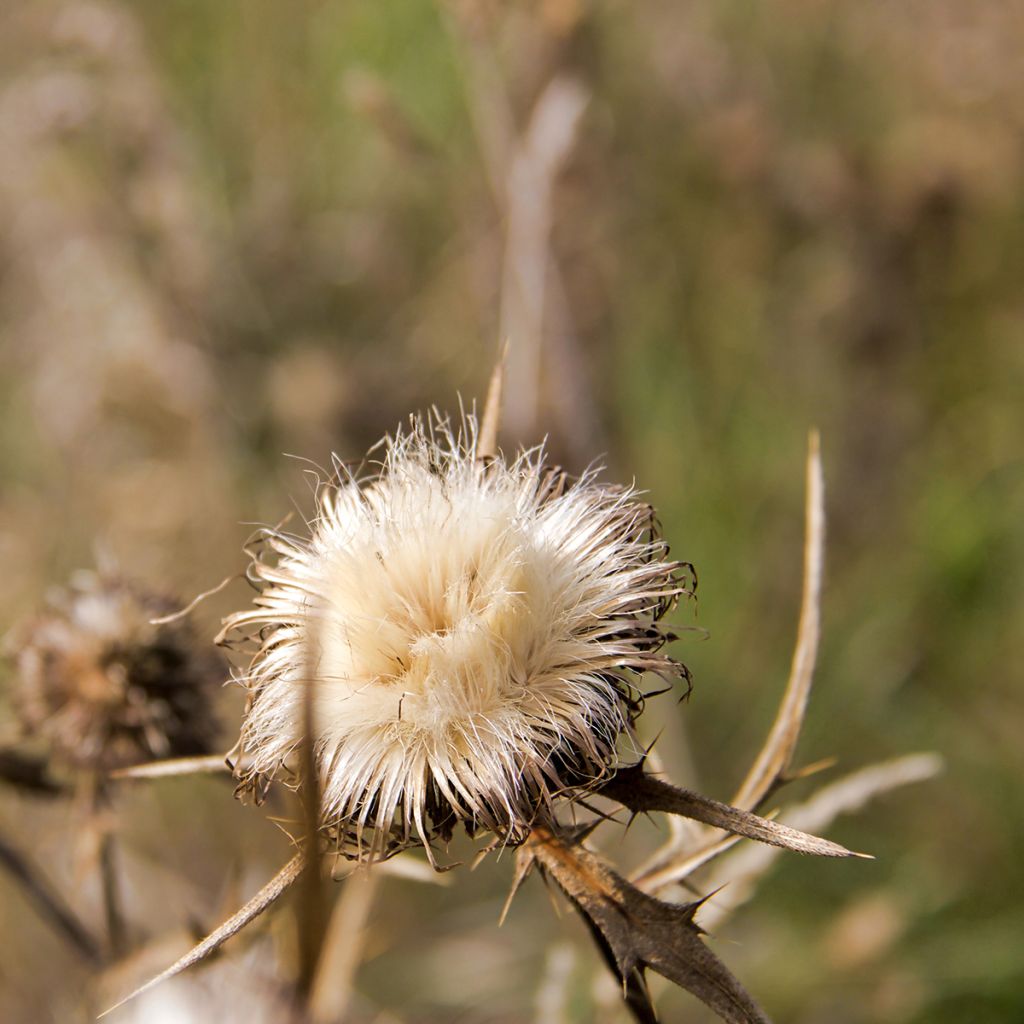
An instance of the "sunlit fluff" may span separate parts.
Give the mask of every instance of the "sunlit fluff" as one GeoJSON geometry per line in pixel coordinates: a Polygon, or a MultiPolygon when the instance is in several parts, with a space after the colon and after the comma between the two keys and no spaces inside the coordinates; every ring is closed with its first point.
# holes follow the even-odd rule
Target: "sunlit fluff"
{"type": "Polygon", "coordinates": [[[455,822],[492,831],[509,843],[521,840],[558,795],[594,786],[616,761],[616,743],[640,707],[639,675],[648,670],[668,679],[685,676],[685,669],[660,651],[669,635],[658,625],[663,614],[688,587],[686,565],[668,559],[650,508],[633,489],[600,483],[592,471],[575,480],[546,465],[541,448],[521,453],[514,461],[477,458],[474,420],[458,436],[444,423],[414,419],[409,431],[384,439],[368,476],[338,471],[342,481],[322,489],[310,536],[301,538],[269,530],[249,573],[260,591],[253,608],[228,618],[226,632],[255,638],[259,645],[245,677],[251,695],[241,734],[246,783],[258,789],[278,777],[297,782],[308,679],[325,830],[344,850],[377,854],[450,833],[455,822]]]}

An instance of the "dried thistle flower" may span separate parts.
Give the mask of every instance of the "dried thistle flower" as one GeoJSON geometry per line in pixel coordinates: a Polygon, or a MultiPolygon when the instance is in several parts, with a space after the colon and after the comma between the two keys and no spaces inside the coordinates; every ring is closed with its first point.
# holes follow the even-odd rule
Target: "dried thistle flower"
{"type": "MultiPolygon", "coordinates": [[[[730,847],[719,830],[802,853],[834,857],[864,856],[751,811],[787,779],[814,668],[824,524],[820,457],[811,437],[804,602],[794,667],[777,720],[732,807],[652,776],[643,757],[623,766],[616,747],[643,706],[638,677],[650,670],[669,680],[687,676],[684,667],[663,654],[662,616],[681,595],[691,593],[692,568],[669,559],[650,510],[632,489],[601,484],[591,472],[576,480],[545,466],[541,448],[523,452],[509,464],[494,455],[501,380],[499,366],[479,433],[471,417],[457,436],[442,419],[413,419],[410,431],[385,439],[376,471],[360,476],[336,467],[340,481],[323,489],[308,538],[264,530],[248,574],[260,592],[253,609],[228,617],[221,637],[237,634],[256,642],[247,677],[249,700],[238,748],[249,757],[236,768],[244,789],[262,790],[277,778],[304,790],[308,840],[319,828],[349,855],[384,855],[449,834],[457,821],[496,832],[496,842],[520,843],[510,899],[535,867],[582,914],[639,1024],[657,1021],[645,974],[652,969],[694,994],[731,1024],[767,1024],[767,1016],[704,943],[695,916],[705,902],[669,904],[627,880],[583,846],[604,815],[570,829],[556,819],[555,798],[596,792],[633,812],[662,812],[704,822],[697,849],[688,850],[672,838],[641,873],[640,883],[682,879],[730,847]]],[[[311,883],[300,919],[312,924],[319,899],[319,843],[309,841],[238,911],[172,965],[134,991],[119,1006],[202,961],[278,901],[302,877],[311,883]]],[[[311,980],[332,962],[311,940],[306,958],[311,980]]],[[[178,761],[178,775],[208,768],[202,758],[178,761]]]]}
{"type": "Polygon", "coordinates": [[[229,617],[225,632],[257,641],[246,681],[251,693],[239,744],[246,757],[242,786],[260,791],[274,779],[299,783],[308,678],[324,829],[345,852],[376,855],[450,836],[455,822],[518,844],[561,794],[588,791],[608,776],[617,761],[617,744],[643,705],[639,676],[652,671],[668,681],[687,677],[685,668],[661,651],[669,636],[662,615],[693,586],[690,566],[670,559],[650,508],[633,488],[603,484],[591,470],[576,479],[546,465],[542,447],[522,452],[512,460],[478,457],[476,421],[470,416],[459,433],[444,420],[413,418],[410,429],[383,440],[380,460],[363,476],[339,468],[340,482],[322,488],[309,538],[267,530],[249,572],[260,591],[253,608],[229,617]]]}
{"type": "Polygon", "coordinates": [[[177,609],[174,601],[107,573],[80,572],[67,587],[52,593],[50,607],[15,632],[8,643],[20,677],[13,703],[26,733],[45,740],[55,758],[75,768],[106,771],[145,760],[209,752],[216,739],[216,724],[212,711],[213,686],[225,677],[220,659],[197,639],[190,626],[179,619],[157,625],[150,621],[177,609]]]}

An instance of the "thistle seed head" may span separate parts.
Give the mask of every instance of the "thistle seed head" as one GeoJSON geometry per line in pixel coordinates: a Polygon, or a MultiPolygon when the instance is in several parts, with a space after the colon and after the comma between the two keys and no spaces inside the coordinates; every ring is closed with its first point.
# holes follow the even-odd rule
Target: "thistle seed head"
{"type": "Polygon", "coordinates": [[[166,615],[178,606],[168,597],[150,592],[117,577],[82,571],[68,587],[53,592],[49,608],[14,632],[9,645],[20,677],[13,701],[25,733],[43,738],[56,758],[73,767],[105,771],[151,759],[207,753],[213,749],[218,728],[212,711],[213,692],[226,675],[220,657],[199,640],[186,622],[153,625],[149,620],[166,615]]]}
{"type": "Polygon", "coordinates": [[[459,434],[444,421],[414,419],[409,430],[383,440],[379,460],[367,474],[339,470],[340,481],[323,487],[308,537],[266,530],[249,574],[259,590],[254,607],[226,619],[225,633],[254,641],[254,655],[245,677],[250,694],[239,745],[246,756],[242,787],[259,791],[276,778],[299,784],[307,681],[324,832],[350,855],[376,856],[450,834],[455,822],[491,831],[507,843],[521,842],[558,796],[586,791],[607,776],[617,761],[617,743],[643,705],[639,676],[650,670],[668,679],[685,678],[686,669],[661,651],[669,637],[661,617],[690,587],[689,566],[669,559],[651,509],[632,488],[602,484],[591,471],[576,480],[546,465],[542,448],[522,452],[512,461],[476,457],[476,422],[469,417],[459,434]]]}

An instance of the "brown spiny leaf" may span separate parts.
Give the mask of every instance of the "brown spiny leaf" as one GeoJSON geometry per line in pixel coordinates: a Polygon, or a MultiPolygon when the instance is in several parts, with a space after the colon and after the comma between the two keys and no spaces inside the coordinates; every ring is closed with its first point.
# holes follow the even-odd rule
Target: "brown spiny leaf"
{"type": "Polygon", "coordinates": [[[644,983],[644,972],[650,968],[699,998],[729,1024],[768,1024],[768,1019],[740,983],[707,947],[694,917],[701,903],[675,904],[662,901],[637,889],[594,856],[552,827],[536,827],[519,853],[521,874],[525,865],[535,864],[558,887],[587,921],[604,956],[624,984],[624,995],[638,1024],[650,1024],[657,1019],[644,983]]]}

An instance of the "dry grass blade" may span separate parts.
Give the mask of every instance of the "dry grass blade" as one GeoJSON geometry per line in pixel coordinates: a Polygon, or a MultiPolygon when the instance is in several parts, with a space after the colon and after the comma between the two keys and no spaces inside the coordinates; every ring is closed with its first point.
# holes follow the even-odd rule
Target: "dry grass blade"
{"type": "Polygon", "coordinates": [[[362,957],[367,926],[380,882],[381,873],[377,868],[368,866],[356,870],[346,880],[344,890],[335,906],[329,923],[309,1001],[309,1014],[313,1024],[335,1024],[343,1020],[351,997],[355,975],[362,957]]]}
{"type": "Polygon", "coordinates": [[[802,599],[797,638],[788,683],[777,716],[764,746],[732,801],[738,807],[749,809],[757,807],[785,777],[790,766],[800,733],[812,684],[820,632],[820,605],[824,563],[825,518],[824,503],[824,484],[818,431],[809,434],[806,476],[806,521],[802,599]]]}
{"type": "Polygon", "coordinates": [[[284,894],[305,870],[307,863],[305,855],[301,851],[293,856],[275,876],[240,910],[200,942],[188,953],[166,970],[105,1011],[100,1017],[104,1017],[121,1006],[205,959],[266,910],[284,894]]]}
{"type": "Polygon", "coordinates": [[[130,766],[112,771],[107,778],[114,780],[135,780],[174,777],[201,774],[213,774],[230,772],[231,768],[226,762],[224,755],[207,755],[203,756],[169,759],[130,766]]]}
{"type": "Polygon", "coordinates": [[[684,880],[701,867],[721,855],[741,841],[742,837],[735,835],[728,835],[722,839],[708,843],[687,854],[683,854],[667,863],[647,866],[637,871],[631,876],[631,880],[645,891],[655,892],[669,884],[684,880]]]}
{"type": "Polygon", "coordinates": [[[100,965],[104,958],[99,943],[79,920],[75,914],[54,891],[24,856],[0,837],[0,865],[19,882],[26,896],[41,914],[75,949],[83,959],[93,965],[100,965]]]}
{"type": "MultiPolygon", "coordinates": [[[[888,791],[913,783],[927,780],[940,772],[943,764],[939,756],[928,753],[907,756],[860,770],[822,789],[808,801],[785,812],[786,820],[797,827],[819,829],[828,827],[839,815],[858,811],[870,800],[888,791]]],[[[704,923],[710,928],[714,928],[752,895],[757,882],[772,865],[778,851],[763,847],[747,847],[731,854],[720,862],[718,870],[708,883],[711,888],[725,887],[716,899],[708,904],[703,916],[704,923]]]]}
{"type": "Polygon", "coordinates": [[[865,857],[869,855],[855,853],[840,845],[768,819],[672,785],[647,774],[640,763],[621,770],[598,790],[602,795],[615,800],[635,813],[658,812],[681,815],[747,838],[800,853],[831,857],[865,857]]]}
{"type": "Polygon", "coordinates": [[[644,973],[649,967],[699,998],[729,1024],[766,1024],[768,1019],[740,983],[706,946],[694,918],[700,903],[670,904],[642,892],[581,847],[566,840],[548,828],[536,828],[518,856],[536,865],[559,887],[589,924],[600,947],[624,985],[627,1002],[636,1020],[645,1023],[657,1020],[644,983],[644,973]]]}

